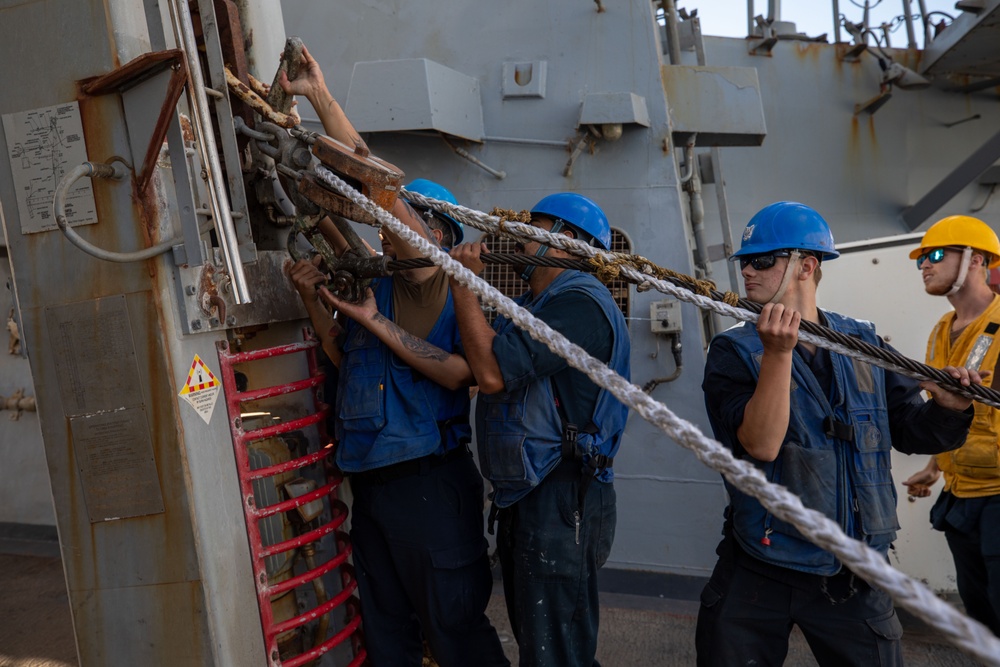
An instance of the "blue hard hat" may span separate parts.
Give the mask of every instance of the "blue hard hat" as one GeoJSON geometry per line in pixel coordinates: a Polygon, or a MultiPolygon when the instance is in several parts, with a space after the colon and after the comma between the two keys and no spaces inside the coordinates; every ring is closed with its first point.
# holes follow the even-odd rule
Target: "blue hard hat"
{"type": "Polygon", "coordinates": [[[575,193],[557,193],[545,197],[536,204],[531,210],[531,214],[539,214],[558,219],[593,237],[603,249],[609,250],[611,245],[611,234],[609,222],[603,210],[594,202],[588,198],[575,193]]]}
{"type": "Polygon", "coordinates": [[[838,257],[840,253],[835,249],[833,236],[828,224],[817,211],[801,203],[783,201],[768,205],[753,216],[747,225],[742,237],[741,248],[729,258],[731,262],[741,256],[764,254],[779,250],[790,250],[795,249],[813,252],[822,260],[830,260],[838,257]]]}
{"type": "MultiPolygon", "coordinates": [[[[427,179],[416,179],[406,186],[406,190],[434,199],[458,205],[457,200],[451,192],[443,186],[427,179]]],[[[464,241],[464,229],[462,224],[450,215],[440,211],[433,211],[450,224],[454,237],[455,246],[464,241]]],[[[416,203],[407,200],[411,205],[416,203]]]]}

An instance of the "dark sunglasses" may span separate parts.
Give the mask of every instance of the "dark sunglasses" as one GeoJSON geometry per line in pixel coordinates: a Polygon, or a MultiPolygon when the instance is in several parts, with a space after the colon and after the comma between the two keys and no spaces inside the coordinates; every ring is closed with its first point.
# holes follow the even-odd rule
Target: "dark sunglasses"
{"type": "Polygon", "coordinates": [[[786,250],[781,250],[765,254],[741,257],[739,259],[741,270],[748,265],[752,266],[757,271],[761,271],[769,269],[773,267],[778,257],[790,257],[790,252],[786,250]]]}
{"type": "Polygon", "coordinates": [[[916,260],[916,265],[919,271],[924,260],[929,260],[931,264],[936,264],[942,261],[945,256],[945,248],[937,248],[929,252],[920,254],[916,260]]]}

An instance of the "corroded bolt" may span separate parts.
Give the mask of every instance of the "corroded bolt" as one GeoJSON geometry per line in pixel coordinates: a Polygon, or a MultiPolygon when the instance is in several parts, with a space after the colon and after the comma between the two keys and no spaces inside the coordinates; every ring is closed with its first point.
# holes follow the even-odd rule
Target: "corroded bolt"
{"type": "Polygon", "coordinates": [[[191,326],[192,330],[200,330],[202,327],[202,323],[200,319],[196,319],[191,322],[191,326]]]}
{"type": "Polygon", "coordinates": [[[216,317],[211,317],[209,323],[211,327],[218,327],[220,324],[220,320],[216,317]]]}

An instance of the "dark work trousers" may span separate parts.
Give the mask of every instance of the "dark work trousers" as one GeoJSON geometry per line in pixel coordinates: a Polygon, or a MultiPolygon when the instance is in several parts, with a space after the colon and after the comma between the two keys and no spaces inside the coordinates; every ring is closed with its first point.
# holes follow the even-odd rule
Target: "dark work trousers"
{"type": "Polygon", "coordinates": [[[937,529],[944,531],[955,565],[958,591],[968,615],[986,626],[996,635],[1000,637],[1000,496],[995,495],[978,498],[960,498],[943,491],[931,512],[932,525],[937,529]]]}
{"type": "Polygon", "coordinates": [[[385,483],[364,474],[351,476],[353,495],[351,536],[367,653],[375,667],[418,667],[423,660],[422,638],[426,639],[437,662],[443,667],[509,666],[495,631],[485,613],[493,585],[484,535],[483,481],[470,454],[385,483]]]}
{"type": "Polygon", "coordinates": [[[827,578],[770,565],[755,559],[736,548],[730,558],[720,546],[720,560],[702,594],[696,632],[697,663],[698,667],[732,667],[746,665],[781,667],[787,654],[789,635],[794,624],[800,627],[819,665],[826,667],[902,666],[901,638],[902,629],[889,596],[846,571],[827,578]]]}
{"type": "Polygon", "coordinates": [[[599,620],[597,572],[609,556],[616,525],[616,496],[613,484],[593,481],[588,486],[579,531],[579,544],[574,514],[579,508],[578,495],[582,474],[578,463],[562,462],[530,493],[510,507],[500,510],[497,546],[502,570],[505,599],[512,630],[519,646],[520,667],[587,667],[600,664],[595,660],[599,620]]]}

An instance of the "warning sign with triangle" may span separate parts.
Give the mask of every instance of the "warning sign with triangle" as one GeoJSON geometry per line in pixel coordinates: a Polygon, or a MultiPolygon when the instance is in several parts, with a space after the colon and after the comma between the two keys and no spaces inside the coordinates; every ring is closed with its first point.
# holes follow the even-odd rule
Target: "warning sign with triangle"
{"type": "Polygon", "coordinates": [[[199,414],[205,422],[209,424],[221,388],[221,384],[214,374],[196,353],[195,354],[184,385],[178,395],[192,406],[199,414]]]}

